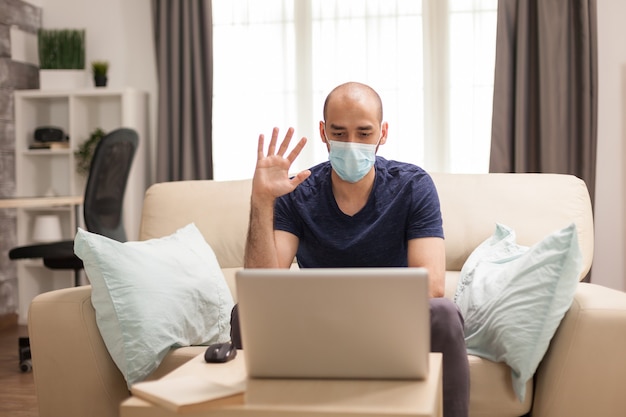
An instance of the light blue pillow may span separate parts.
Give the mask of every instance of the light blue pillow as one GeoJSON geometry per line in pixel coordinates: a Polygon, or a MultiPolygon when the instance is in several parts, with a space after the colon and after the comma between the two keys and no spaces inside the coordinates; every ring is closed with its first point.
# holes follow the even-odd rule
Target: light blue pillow
{"type": "Polygon", "coordinates": [[[468,258],[462,269],[456,294],[454,300],[461,310],[465,319],[465,337],[468,353],[494,361],[507,363],[512,371],[513,388],[520,402],[524,401],[527,381],[532,378],[549,345],[551,339],[572,302],[582,266],[582,255],[578,245],[576,225],[572,225],[551,234],[530,248],[516,244],[515,232],[508,227],[498,224],[493,235],[476,248],[468,258]]]}
{"type": "Polygon", "coordinates": [[[230,315],[234,302],[214,253],[194,224],[189,224],[169,236],[145,241],[121,243],[111,239],[79,229],[76,236],[74,246],[75,253],[83,260],[84,268],[92,286],[92,303],[96,312],[97,325],[110,354],[125,378],[129,388],[133,383],[141,381],[155,370],[171,347],[198,345],[228,341],[230,337],[230,315]]]}

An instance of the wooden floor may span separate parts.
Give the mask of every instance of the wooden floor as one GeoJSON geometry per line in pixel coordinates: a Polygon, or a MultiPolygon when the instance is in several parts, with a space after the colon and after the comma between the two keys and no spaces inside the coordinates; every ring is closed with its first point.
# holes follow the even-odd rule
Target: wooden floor
{"type": "Polygon", "coordinates": [[[12,325],[0,329],[0,417],[38,417],[38,409],[32,372],[22,373],[19,368],[18,337],[27,335],[27,331],[25,326],[12,325]]]}

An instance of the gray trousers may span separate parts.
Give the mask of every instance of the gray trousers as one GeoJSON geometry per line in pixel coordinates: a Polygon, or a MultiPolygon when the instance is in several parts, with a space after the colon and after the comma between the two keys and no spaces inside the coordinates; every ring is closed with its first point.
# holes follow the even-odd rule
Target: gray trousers
{"type": "MultiPolygon", "coordinates": [[[[443,389],[444,417],[467,417],[469,401],[469,366],[464,337],[464,322],[461,313],[453,302],[445,298],[435,298],[430,300],[431,334],[431,351],[443,353],[443,389]]],[[[234,345],[238,348],[242,348],[237,305],[235,305],[231,314],[231,338],[234,345]]]]}
{"type": "Polygon", "coordinates": [[[464,320],[457,306],[451,300],[444,298],[431,298],[430,303],[431,333],[431,352],[442,352],[443,378],[443,389],[444,417],[467,417],[469,405],[469,366],[464,336],[464,320]]]}

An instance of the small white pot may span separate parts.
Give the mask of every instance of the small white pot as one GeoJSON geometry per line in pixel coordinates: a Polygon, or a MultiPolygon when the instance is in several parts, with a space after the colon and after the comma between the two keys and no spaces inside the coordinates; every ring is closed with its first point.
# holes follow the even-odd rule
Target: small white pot
{"type": "Polygon", "coordinates": [[[90,85],[90,80],[86,70],[62,69],[47,69],[39,71],[40,79],[40,90],[70,90],[83,89],[90,85]]]}

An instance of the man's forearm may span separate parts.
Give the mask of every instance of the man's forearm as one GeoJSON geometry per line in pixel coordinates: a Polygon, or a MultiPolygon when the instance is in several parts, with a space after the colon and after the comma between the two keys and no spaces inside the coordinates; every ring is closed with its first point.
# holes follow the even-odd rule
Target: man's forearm
{"type": "Polygon", "coordinates": [[[244,268],[277,268],[279,264],[275,245],[273,225],[274,219],[274,202],[268,202],[260,203],[256,202],[252,198],[248,232],[245,249],[244,260],[244,268]]]}

